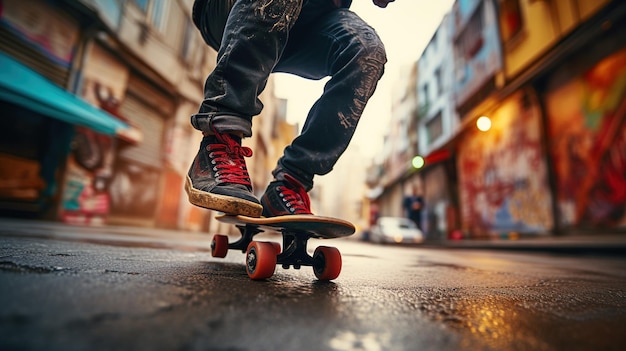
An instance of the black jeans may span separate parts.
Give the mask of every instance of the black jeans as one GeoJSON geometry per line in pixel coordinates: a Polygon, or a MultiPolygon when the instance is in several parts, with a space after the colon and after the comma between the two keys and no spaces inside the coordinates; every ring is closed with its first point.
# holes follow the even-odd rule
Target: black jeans
{"type": "Polygon", "coordinates": [[[192,124],[197,129],[208,132],[212,126],[219,132],[239,132],[251,137],[252,117],[259,114],[264,107],[258,97],[265,87],[271,72],[286,72],[310,79],[331,78],[325,86],[322,96],[318,99],[309,112],[301,134],[284,151],[273,174],[279,179],[283,171],[295,177],[308,189],[312,188],[314,175],[328,174],[348,146],[367,101],[371,97],[382,74],[387,60],[383,44],[374,30],[354,13],[345,8],[337,8],[331,0],[196,0],[194,7],[194,20],[207,43],[218,50],[217,64],[213,72],[207,78],[204,91],[205,97],[198,114],[192,115],[192,124]]]}

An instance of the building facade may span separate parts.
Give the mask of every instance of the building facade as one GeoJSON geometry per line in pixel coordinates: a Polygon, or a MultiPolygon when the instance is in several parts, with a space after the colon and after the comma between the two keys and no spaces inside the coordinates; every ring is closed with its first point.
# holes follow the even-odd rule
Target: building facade
{"type": "Polygon", "coordinates": [[[468,236],[501,235],[507,233],[541,234],[548,233],[593,232],[600,230],[626,230],[623,191],[626,187],[626,178],[620,170],[625,149],[621,143],[626,126],[623,122],[625,115],[621,105],[624,100],[624,3],[617,1],[565,1],[539,2],[518,0],[497,2],[497,11],[502,47],[502,66],[499,73],[495,73],[495,89],[486,94],[469,95],[468,102],[456,101],[464,123],[483,115],[491,117],[492,129],[482,133],[473,128],[466,128],[460,137],[456,148],[462,223],[461,228],[468,236]]]}
{"type": "Polygon", "coordinates": [[[459,127],[459,118],[453,103],[455,96],[455,57],[453,49],[453,30],[452,15],[446,14],[418,61],[419,73],[417,84],[417,95],[419,103],[419,120],[418,129],[420,154],[424,157],[425,163],[419,173],[424,183],[423,192],[425,203],[425,209],[423,215],[424,228],[429,239],[439,239],[445,236],[450,225],[448,222],[456,218],[451,212],[454,207],[454,197],[451,189],[454,189],[456,176],[453,165],[454,159],[445,147],[455,135],[459,127]]]}
{"type": "Polygon", "coordinates": [[[423,180],[427,203],[449,203],[431,210],[437,214],[427,221],[449,236],[472,238],[616,231],[626,231],[626,185],[624,136],[626,132],[625,84],[626,20],[626,4],[621,1],[601,0],[597,1],[457,0],[433,38],[438,37],[443,28],[451,28],[446,44],[452,47],[453,72],[449,94],[436,95],[433,86],[446,75],[428,67],[446,66],[446,57],[432,56],[439,44],[431,43],[420,59],[417,95],[420,102],[419,151],[425,155],[426,163],[419,173],[423,180]],[[450,128],[446,130],[444,112],[440,123],[434,118],[439,112],[435,99],[438,95],[443,111],[449,111],[450,128]],[[480,117],[487,117],[491,127],[481,132],[475,124],[480,117]],[[444,221],[434,217],[446,216],[444,221]]]}
{"type": "MultiPolygon", "coordinates": [[[[34,0],[26,2],[17,0],[0,0],[0,57],[3,63],[0,98],[4,113],[1,119],[4,134],[0,147],[0,206],[4,214],[58,220],[70,223],[90,225],[112,224],[200,230],[211,227],[212,212],[189,205],[183,190],[184,178],[203,136],[189,124],[189,117],[196,112],[203,98],[204,80],[214,66],[217,53],[205,44],[191,20],[192,0],[169,1],[149,0],[79,0],[34,0]],[[30,79],[38,95],[9,82],[30,79]]],[[[266,109],[255,119],[255,157],[248,165],[257,180],[256,189],[267,179],[258,175],[268,173],[267,160],[276,159],[276,149],[271,146],[276,136],[274,129],[277,113],[271,82],[262,97],[266,109]]]]}
{"type": "MultiPolygon", "coordinates": [[[[418,154],[417,133],[417,96],[416,92],[418,71],[417,63],[403,68],[392,90],[392,108],[388,131],[384,139],[382,163],[372,167],[370,171],[376,175],[375,179],[366,180],[374,190],[371,195],[374,212],[370,211],[374,217],[385,216],[404,216],[404,211],[402,205],[404,196],[412,190],[413,186],[421,187],[421,178],[417,177],[411,166],[411,158],[418,154]]],[[[375,220],[371,217],[370,222],[375,220]]]]}

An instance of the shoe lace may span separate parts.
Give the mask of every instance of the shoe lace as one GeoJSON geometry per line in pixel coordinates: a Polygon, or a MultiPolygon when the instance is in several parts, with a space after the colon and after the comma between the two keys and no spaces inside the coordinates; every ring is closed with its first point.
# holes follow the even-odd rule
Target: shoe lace
{"type": "Polygon", "coordinates": [[[239,142],[229,135],[216,133],[215,135],[219,143],[209,144],[207,148],[211,162],[214,165],[215,177],[218,183],[231,183],[242,184],[247,186],[251,186],[249,174],[246,166],[244,157],[248,157],[252,156],[252,150],[248,147],[241,146],[239,142]]]}
{"type": "Polygon", "coordinates": [[[310,207],[310,199],[306,190],[296,179],[285,173],[286,186],[281,185],[277,189],[284,200],[288,208],[290,208],[291,212],[295,214],[312,214],[310,207]]]}

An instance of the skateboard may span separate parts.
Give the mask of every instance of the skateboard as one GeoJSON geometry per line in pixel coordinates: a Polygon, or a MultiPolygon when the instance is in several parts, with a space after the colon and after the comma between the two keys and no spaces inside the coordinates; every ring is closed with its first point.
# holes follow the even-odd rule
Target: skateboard
{"type": "Polygon", "coordinates": [[[229,249],[236,249],[246,253],[246,271],[249,277],[254,280],[260,280],[269,278],[274,274],[276,265],[280,264],[285,269],[293,268],[298,270],[303,266],[311,266],[317,279],[325,281],[336,279],[340,274],[342,263],[341,254],[337,248],[325,246],[317,247],[312,256],[307,253],[307,243],[310,238],[330,239],[344,237],[351,235],[356,231],[352,223],[336,218],[308,215],[290,215],[267,218],[261,217],[257,218],[238,215],[221,215],[216,217],[217,221],[233,224],[238,228],[242,238],[229,244],[228,235],[214,235],[211,245],[211,252],[213,257],[225,257],[229,249]],[[254,241],[254,236],[265,231],[282,233],[283,242],[282,251],[279,243],[254,241]]]}

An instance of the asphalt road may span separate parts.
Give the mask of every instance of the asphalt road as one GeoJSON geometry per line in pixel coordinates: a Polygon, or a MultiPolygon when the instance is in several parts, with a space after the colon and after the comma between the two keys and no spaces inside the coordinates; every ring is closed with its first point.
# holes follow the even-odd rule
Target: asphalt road
{"type": "Polygon", "coordinates": [[[350,240],[330,240],[322,243],[341,249],[344,263],[341,276],[332,283],[318,283],[311,269],[287,270],[278,267],[275,275],[267,281],[250,281],[245,272],[243,254],[231,251],[226,259],[213,259],[208,252],[209,236],[146,236],[144,232],[132,235],[112,232],[50,229],[44,227],[18,229],[4,225],[0,229],[0,350],[381,350],[626,350],[626,259],[618,256],[592,256],[457,249],[449,250],[418,247],[379,246],[350,240]]]}

